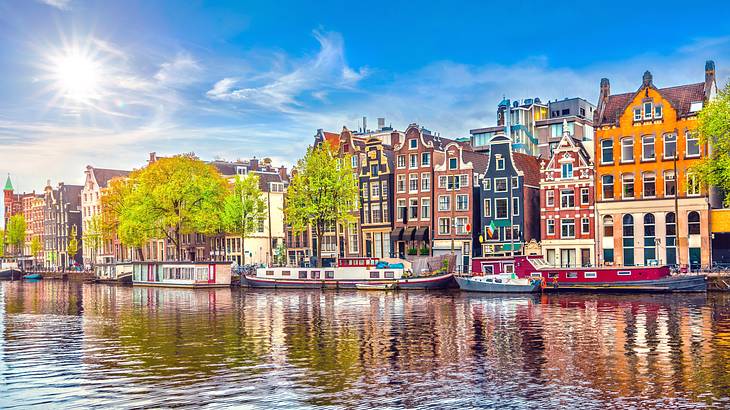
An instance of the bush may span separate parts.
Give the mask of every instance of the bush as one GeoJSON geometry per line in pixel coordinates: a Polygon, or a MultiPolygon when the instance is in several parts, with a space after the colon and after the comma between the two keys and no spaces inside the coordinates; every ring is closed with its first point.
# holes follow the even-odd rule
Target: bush
{"type": "Polygon", "coordinates": [[[416,255],[417,253],[417,248],[413,247],[409,248],[408,247],[407,254],[410,255],[416,255]]]}
{"type": "Polygon", "coordinates": [[[425,256],[429,255],[429,248],[425,246],[424,246],[420,248],[420,252],[419,250],[421,256],[425,256]]]}

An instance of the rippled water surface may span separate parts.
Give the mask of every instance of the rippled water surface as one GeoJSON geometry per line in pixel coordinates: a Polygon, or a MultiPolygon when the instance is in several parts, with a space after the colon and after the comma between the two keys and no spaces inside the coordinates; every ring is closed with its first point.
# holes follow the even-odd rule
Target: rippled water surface
{"type": "Polygon", "coordinates": [[[390,407],[447,408],[451,407],[558,408],[730,407],[730,295],[612,296],[572,295],[515,298],[448,292],[441,293],[230,290],[179,290],[43,281],[36,283],[0,282],[0,408],[30,407],[160,407],[205,405],[280,408],[326,406],[353,408],[390,407]]]}

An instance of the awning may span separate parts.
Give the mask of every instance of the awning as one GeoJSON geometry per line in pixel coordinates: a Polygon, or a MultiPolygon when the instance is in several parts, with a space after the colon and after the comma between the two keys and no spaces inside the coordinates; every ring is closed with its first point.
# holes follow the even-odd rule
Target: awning
{"type": "Polygon", "coordinates": [[[505,251],[510,251],[514,250],[515,251],[519,251],[521,247],[521,244],[517,243],[513,244],[505,244],[502,246],[502,250],[505,251]]]}
{"type": "Polygon", "coordinates": [[[427,227],[422,227],[417,229],[414,236],[414,240],[419,241],[428,241],[429,239],[429,232],[427,227]]]}
{"type": "Polygon", "coordinates": [[[412,241],[416,228],[414,227],[406,227],[403,234],[402,239],[404,241],[412,241]]]}
{"type": "Polygon", "coordinates": [[[396,227],[391,231],[390,235],[390,239],[394,241],[398,241],[402,240],[403,235],[404,231],[404,228],[400,227],[396,227]]]}

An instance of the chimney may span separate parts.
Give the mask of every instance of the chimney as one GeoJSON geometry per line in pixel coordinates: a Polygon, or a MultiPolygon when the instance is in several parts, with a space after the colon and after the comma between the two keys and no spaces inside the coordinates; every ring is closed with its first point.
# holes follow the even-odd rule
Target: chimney
{"type": "Polygon", "coordinates": [[[713,60],[707,60],[705,67],[705,84],[704,89],[705,97],[708,101],[712,97],[712,93],[713,93],[716,86],[715,71],[715,64],[713,60]]]}
{"type": "Polygon", "coordinates": [[[606,97],[610,96],[610,83],[608,78],[602,78],[600,82],[600,94],[599,101],[606,97]]]}
{"type": "Polygon", "coordinates": [[[377,117],[378,130],[382,130],[385,126],[385,118],[381,117],[379,117],[378,119],[377,117]]]}
{"type": "Polygon", "coordinates": [[[259,162],[257,158],[255,157],[249,161],[251,171],[255,171],[258,170],[258,166],[259,162]]]}
{"type": "Polygon", "coordinates": [[[366,133],[367,131],[367,120],[366,116],[363,116],[362,126],[363,128],[363,132],[366,133]]]}
{"type": "Polygon", "coordinates": [[[156,152],[150,152],[149,154],[149,158],[148,163],[150,163],[150,164],[155,162],[157,158],[156,156],[156,152]]]}
{"type": "Polygon", "coordinates": [[[286,181],[288,178],[287,172],[287,168],[284,166],[280,166],[278,169],[278,173],[282,181],[286,181]]]}
{"type": "Polygon", "coordinates": [[[653,77],[649,70],[646,70],[642,78],[643,87],[648,87],[653,85],[653,77]]]}

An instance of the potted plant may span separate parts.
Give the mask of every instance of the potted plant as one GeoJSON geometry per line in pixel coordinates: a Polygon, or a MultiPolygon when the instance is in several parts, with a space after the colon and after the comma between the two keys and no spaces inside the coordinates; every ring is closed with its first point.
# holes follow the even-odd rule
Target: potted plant
{"type": "Polygon", "coordinates": [[[420,248],[419,252],[421,256],[428,256],[429,254],[429,248],[425,246],[424,246],[420,248]]]}
{"type": "Polygon", "coordinates": [[[411,248],[408,248],[407,253],[409,255],[417,255],[417,248],[413,247],[409,247],[411,248]]]}

